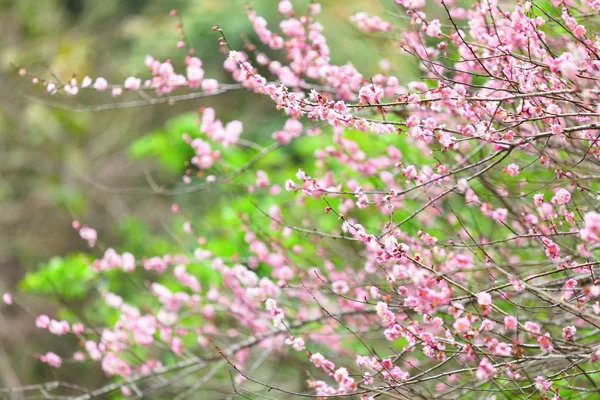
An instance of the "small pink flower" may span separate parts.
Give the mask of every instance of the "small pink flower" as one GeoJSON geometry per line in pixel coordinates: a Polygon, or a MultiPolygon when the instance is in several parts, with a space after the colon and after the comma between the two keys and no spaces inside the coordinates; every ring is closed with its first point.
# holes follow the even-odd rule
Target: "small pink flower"
{"type": "Polygon", "coordinates": [[[202,90],[206,91],[207,92],[213,92],[217,90],[219,86],[218,81],[214,79],[204,79],[201,84],[202,90]]]}
{"type": "Polygon", "coordinates": [[[490,294],[485,292],[484,292],[477,294],[477,300],[480,305],[484,306],[488,306],[492,305],[492,298],[490,294]]]}
{"type": "Polygon", "coordinates": [[[174,337],[171,342],[171,349],[173,352],[174,353],[178,355],[182,353],[183,349],[183,341],[178,337],[174,337]]]}
{"type": "Polygon", "coordinates": [[[552,382],[548,380],[547,380],[542,376],[537,376],[535,380],[535,386],[537,390],[542,391],[544,392],[549,390],[552,386],[552,382]]]}
{"type": "Polygon", "coordinates": [[[566,189],[562,188],[561,189],[557,191],[555,195],[552,199],[551,202],[558,205],[566,204],[570,201],[571,197],[571,193],[566,190],[566,189]]]}
{"type": "Polygon", "coordinates": [[[574,36],[580,37],[584,36],[586,34],[586,30],[584,26],[580,25],[577,25],[574,30],[573,33],[576,35],[574,36]]]}
{"type": "Polygon", "coordinates": [[[46,363],[51,366],[56,368],[60,368],[62,364],[62,360],[61,357],[52,352],[49,352],[44,355],[40,356],[40,361],[46,363]]]}
{"type": "Polygon", "coordinates": [[[281,14],[286,15],[290,15],[293,11],[293,7],[292,3],[288,0],[283,0],[279,2],[278,8],[278,12],[281,14]]]}
{"type": "Polygon", "coordinates": [[[124,83],[124,87],[129,90],[137,90],[139,89],[141,84],[141,80],[138,78],[131,76],[126,79],[124,83]]]}
{"type": "Polygon", "coordinates": [[[493,367],[493,366],[487,357],[484,357],[479,364],[479,366],[476,372],[476,377],[481,381],[486,381],[493,377],[493,376],[496,372],[496,368],[493,367]]]}
{"type": "Polygon", "coordinates": [[[551,130],[554,135],[557,135],[562,133],[563,131],[563,127],[559,124],[554,124],[552,125],[551,126],[551,130]]]}
{"type": "Polygon", "coordinates": [[[89,247],[94,247],[97,240],[97,234],[96,230],[93,229],[86,226],[83,226],[79,231],[80,237],[88,242],[89,247]]]}
{"type": "Polygon", "coordinates": [[[301,351],[305,349],[305,342],[302,338],[294,337],[290,337],[285,340],[285,344],[292,346],[296,351],[301,351]]]}
{"type": "Polygon", "coordinates": [[[536,339],[540,345],[542,349],[549,353],[553,351],[553,346],[552,342],[548,333],[547,332],[544,336],[540,336],[536,339]]]}
{"type": "Polygon", "coordinates": [[[540,326],[535,323],[528,321],[524,324],[525,329],[530,332],[535,334],[539,334],[540,330],[540,326]]]}
{"type": "Polygon", "coordinates": [[[487,319],[483,320],[480,327],[480,331],[490,331],[494,329],[495,323],[494,322],[487,319]]]}
{"type": "Polygon", "coordinates": [[[600,214],[593,212],[589,212],[584,215],[584,228],[580,232],[580,237],[584,240],[591,243],[599,241],[600,231],[600,214]]]}
{"type": "Polygon", "coordinates": [[[519,173],[519,166],[513,163],[503,169],[503,172],[511,176],[517,176],[519,173]]]}
{"type": "Polygon", "coordinates": [[[463,318],[458,318],[453,325],[454,329],[459,332],[462,333],[469,331],[470,327],[470,322],[468,318],[462,317],[463,318]]]}
{"type": "Polygon", "coordinates": [[[359,93],[360,105],[373,104],[378,104],[383,96],[384,92],[382,88],[374,84],[367,84],[360,89],[359,93]]]}
{"type": "Polygon", "coordinates": [[[539,207],[540,206],[543,204],[544,195],[541,193],[537,193],[539,194],[534,195],[534,201],[535,205],[539,207]]]}
{"type": "Polygon", "coordinates": [[[438,37],[441,33],[441,27],[439,19],[435,19],[430,22],[427,26],[426,30],[426,34],[431,37],[438,37]]]}
{"type": "Polygon", "coordinates": [[[408,119],[407,117],[406,123],[407,127],[412,128],[418,126],[420,123],[420,121],[418,117],[414,115],[411,115],[408,119]]]}
{"type": "Polygon", "coordinates": [[[11,293],[7,293],[9,292],[3,294],[3,300],[5,304],[10,305],[14,302],[13,301],[11,293]]]}
{"type": "Polygon", "coordinates": [[[70,326],[69,326],[68,322],[64,321],[51,320],[49,326],[48,325],[49,332],[55,335],[60,336],[67,334],[70,330],[70,326]]]}
{"type": "Polygon", "coordinates": [[[97,78],[93,86],[97,91],[105,91],[108,87],[108,83],[105,78],[100,77],[98,78],[97,78]]]}
{"type": "Polygon", "coordinates": [[[125,272],[131,272],[135,270],[136,266],[135,260],[134,256],[130,253],[127,252],[122,254],[121,259],[122,263],[122,267],[125,272]]]}
{"type": "Polygon", "coordinates": [[[76,334],[83,334],[83,333],[85,329],[83,324],[81,323],[77,323],[72,325],[72,331],[76,334]]]}
{"type": "Polygon", "coordinates": [[[504,320],[504,324],[505,330],[516,330],[518,325],[518,323],[517,319],[513,316],[505,316],[504,320]]]}
{"type": "Polygon", "coordinates": [[[41,315],[37,317],[35,323],[37,328],[43,329],[47,329],[49,326],[50,322],[50,318],[46,315],[41,315]]]}
{"type": "Polygon", "coordinates": [[[548,258],[552,259],[556,259],[560,258],[560,249],[558,245],[555,243],[550,241],[547,245],[546,250],[545,252],[548,258]]]}
{"type": "Polygon", "coordinates": [[[565,339],[566,340],[573,340],[573,337],[577,331],[577,329],[573,326],[568,326],[564,328],[563,329],[563,336],[565,339]]]}

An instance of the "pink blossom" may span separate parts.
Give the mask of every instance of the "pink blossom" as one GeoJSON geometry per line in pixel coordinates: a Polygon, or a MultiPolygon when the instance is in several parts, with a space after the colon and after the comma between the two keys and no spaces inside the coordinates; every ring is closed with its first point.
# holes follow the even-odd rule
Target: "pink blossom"
{"type": "Polygon", "coordinates": [[[534,202],[537,207],[541,206],[543,202],[544,195],[540,193],[534,195],[534,202]]]}
{"type": "Polygon", "coordinates": [[[56,354],[52,352],[49,352],[44,355],[40,356],[40,361],[49,365],[55,368],[60,368],[62,364],[62,358],[60,357],[56,354]]]}
{"type": "Polygon", "coordinates": [[[124,84],[124,87],[129,90],[137,90],[139,89],[141,84],[141,80],[139,78],[133,77],[129,77],[125,80],[124,84]]]}
{"type": "Polygon", "coordinates": [[[487,381],[493,377],[497,372],[496,368],[492,365],[490,361],[487,357],[483,357],[480,362],[478,368],[476,372],[476,376],[478,380],[483,381],[487,381]]]}
{"type": "Polygon", "coordinates": [[[215,92],[218,89],[219,85],[217,80],[213,79],[203,79],[201,83],[202,90],[209,93],[215,92]]]}
{"type": "Polygon", "coordinates": [[[77,323],[72,325],[72,329],[73,333],[78,334],[83,334],[85,329],[83,324],[81,323],[77,323]]]}
{"type": "Polygon", "coordinates": [[[362,87],[359,92],[360,104],[378,104],[383,96],[384,92],[382,88],[377,86],[373,84],[369,84],[362,87]]]}
{"type": "Polygon", "coordinates": [[[557,205],[566,204],[570,201],[571,197],[571,194],[565,189],[562,188],[557,191],[555,195],[552,199],[551,202],[554,204],[559,204],[557,205]]]}
{"type": "Polygon", "coordinates": [[[36,327],[42,329],[46,329],[49,327],[50,323],[50,318],[46,315],[41,315],[37,317],[35,323],[36,323],[36,327]]]}
{"type": "Polygon", "coordinates": [[[577,331],[577,329],[573,326],[568,326],[564,328],[563,329],[563,333],[562,333],[565,340],[573,340],[573,337],[577,331]]]}
{"type": "Polygon", "coordinates": [[[86,226],[83,226],[79,231],[81,238],[87,241],[90,247],[94,247],[97,239],[97,234],[96,230],[93,229],[86,226]]]}
{"type": "Polygon", "coordinates": [[[586,34],[586,30],[584,26],[580,25],[577,25],[574,30],[573,33],[576,35],[574,36],[580,37],[584,36],[586,34]]]}
{"type": "Polygon", "coordinates": [[[524,325],[525,329],[530,332],[535,334],[539,334],[540,333],[540,329],[539,325],[530,321],[526,321],[524,325]]]}
{"type": "Polygon", "coordinates": [[[555,259],[560,258],[560,249],[559,247],[556,243],[549,241],[546,244],[546,250],[545,252],[547,257],[551,259],[555,259]]]}
{"type": "Polygon", "coordinates": [[[430,22],[427,26],[426,31],[427,35],[433,37],[438,37],[441,33],[441,28],[440,21],[436,19],[430,22]]]}
{"type": "Polygon", "coordinates": [[[485,292],[482,292],[477,294],[477,300],[480,305],[485,306],[491,306],[492,304],[492,298],[490,294],[485,292]]]}
{"type": "Polygon", "coordinates": [[[48,328],[49,332],[55,335],[60,336],[64,335],[70,332],[70,327],[67,321],[59,321],[52,319],[49,324],[48,328]]]}
{"type": "Polygon", "coordinates": [[[126,362],[121,359],[115,354],[109,351],[104,357],[102,361],[102,368],[107,376],[120,376],[124,378],[128,378],[131,374],[131,367],[126,362]]]}
{"type": "Polygon", "coordinates": [[[105,78],[100,77],[98,78],[97,78],[93,86],[97,91],[105,91],[108,87],[108,83],[105,78]]]}
{"type": "Polygon", "coordinates": [[[515,176],[519,175],[519,166],[513,163],[504,168],[503,172],[511,176],[515,176]]]}
{"type": "Polygon", "coordinates": [[[588,242],[598,242],[600,233],[600,214],[593,212],[589,212],[584,215],[584,228],[580,232],[580,237],[588,242]]]}
{"type": "Polygon", "coordinates": [[[516,330],[518,326],[518,322],[516,318],[513,316],[505,316],[504,319],[504,324],[505,330],[516,330]]]}
{"type": "Polygon", "coordinates": [[[183,350],[183,341],[178,337],[174,337],[171,341],[171,350],[176,354],[181,354],[183,350]]]}
{"type": "Polygon", "coordinates": [[[535,386],[537,390],[544,392],[549,390],[552,386],[552,382],[546,379],[542,376],[537,376],[535,379],[535,386]]]}
{"type": "Polygon", "coordinates": [[[298,337],[290,337],[285,340],[286,344],[291,346],[297,351],[301,351],[305,349],[305,343],[303,339],[298,337]]]}
{"type": "Polygon", "coordinates": [[[293,6],[290,0],[283,0],[279,2],[278,7],[278,12],[284,15],[290,15],[293,11],[293,6]]]}
{"type": "Polygon", "coordinates": [[[462,317],[463,318],[459,318],[454,322],[453,326],[455,330],[461,333],[463,333],[467,332],[470,328],[470,322],[468,318],[462,317]]]}

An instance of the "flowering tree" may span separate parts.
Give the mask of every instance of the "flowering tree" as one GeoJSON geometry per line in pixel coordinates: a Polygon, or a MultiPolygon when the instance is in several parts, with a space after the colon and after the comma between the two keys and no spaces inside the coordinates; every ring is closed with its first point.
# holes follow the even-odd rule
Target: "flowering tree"
{"type": "Polygon", "coordinates": [[[144,397],[165,393],[178,400],[195,395],[217,379],[225,379],[234,393],[245,398],[479,398],[595,398],[600,392],[596,361],[600,358],[600,282],[596,280],[600,219],[598,208],[600,152],[600,37],[592,33],[600,2],[568,0],[500,2],[492,0],[463,5],[453,0],[398,0],[397,24],[361,12],[351,18],[359,30],[390,40],[419,62],[423,80],[404,83],[385,59],[380,62],[381,74],[364,76],[351,64],[333,65],[316,2],[301,11],[285,0],[277,7],[282,18],[276,31],[250,7],[246,10],[260,43],[247,40],[244,49],[233,49],[220,27],[214,27],[232,81],[225,83],[205,76],[202,61],[194,56],[180,21],[178,47],[188,49],[183,71],[174,62],[145,58],[151,78],[128,77],[123,84],[111,84],[103,78],[44,79],[19,69],[52,96],[60,92],[75,96],[84,90],[111,93],[115,101],[85,108],[93,110],[178,102],[242,89],[270,99],[287,120],[277,132],[260,132],[261,143],[247,141],[242,121],[222,122],[214,108],[201,109],[195,132],[186,132],[180,139],[193,150],[181,184],[171,188],[153,185],[152,191],[167,195],[191,193],[222,185],[241,185],[243,192],[235,198],[240,212],[224,231],[218,224],[199,232],[176,203],[171,210],[185,219],[183,230],[195,244],[193,251],[145,257],[102,245],[95,229],[75,220],[73,227],[90,246],[102,248],[95,259],[83,265],[97,279],[128,279],[135,288],[135,296],[102,290],[102,299],[114,316],[92,324],[37,315],[35,324],[53,335],[75,335],[82,348],[73,355],[49,350],[39,360],[57,369],[66,361],[99,362],[110,383],[90,390],[62,380],[4,391],[87,400],[116,394],[144,397]],[[260,379],[261,369],[270,362],[274,369],[283,358],[295,360],[307,377],[302,391],[292,390],[285,378],[260,379]],[[311,151],[292,163],[297,171],[290,175],[285,156],[268,161],[300,142],[311,151]],[[220,240],[241,247],[234,255],[214,253],[212,245],[220,240]],[[140,101],[117,101],[127,91],[141,95],[140,101]]]}

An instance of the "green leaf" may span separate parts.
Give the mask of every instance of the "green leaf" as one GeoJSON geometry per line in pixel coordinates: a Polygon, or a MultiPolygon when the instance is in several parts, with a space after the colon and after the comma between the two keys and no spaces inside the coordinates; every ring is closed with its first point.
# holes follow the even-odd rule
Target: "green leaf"
{"type": "Polygon", "coordinates": [[[48,263],[41,266],[38,271],[28,273],[21,283],[22,290],[31,292],[36,294],[51,295],[55,295],[66,300],[80,299],[84,297],[88,291],[92,286],[92,282],[97,274],[88,266],[88,259],[86,255],[82,253],[76,253],[65,257],[54,257],[48,263]]]}
{"type": "Polygon", "coordinates": [[[194,153],[192,149],[182,138],[183,134],[187,134],[194,138],[200,136],[200,132],[197,122],[198,116],[192,113],[188,113],[169,120],[164,129],[158,130],[143,137],[135,141],[130,148],[130,154],[135,159],[139,159],[151,157],[157,158],[162,165],[171,173],[182,173],[185,168],[185,162],[192,158],[194,153]]]}

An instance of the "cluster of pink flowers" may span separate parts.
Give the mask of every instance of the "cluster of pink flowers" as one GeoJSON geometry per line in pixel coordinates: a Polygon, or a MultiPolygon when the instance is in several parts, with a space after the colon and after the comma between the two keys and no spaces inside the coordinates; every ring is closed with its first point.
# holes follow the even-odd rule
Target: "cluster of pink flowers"
{"type": "Polygon", "coordinates": [[[375,31],[387,32],[392,29],[392,24],[383,20],[378,16],[371,16],[364,12],[360,12],[350,17],[350,20],[356,24],[361,31],[370,32],[377,32],[375,31]]]}
{"type": "MultiPolygon", "coordinates": [[[[285,117],[279,129],[262,136],[272,144],[259,150],[259,155],[319,135],[313,157],[303,157],[295,175],[281,179],[277,171],[253,169],[260,157],[250,159],[235,174],[218,177],[203,172],[226,158],[230,148],[244,145],[242,121],[221,122],[213,108],[201,109],[200,138],[182,137],[195,151],[184,179],[191,184],[192,171],[208,182],[228,182],[239,177],[250,194],[269,194],[269,209],[261,212],[269,228],[258,228],[255,220],[240,212],[243,251],[228,259],[212,253],[210,235],[199,237],[188,220],[183,231],[202,246],[189,254],[165,254],[142,258],[109,248],[90,265],[100,275],[116,269],[130,275],[141,264],[149,277],[143,307],[124,300],[118,293],[102,292],[102,301],[118,314],[117,321],[94,334],[82,326],[39,316],[35,324],[55,335],[77,334],[86,350],[73,359],[99,361],[106,375],[124,378],[123,389],[136,376],[165,372],[152,350],[172,353],[181,369],[224,358],[236,370],[236,383],[254,382],[251,358],[267,349],[307,357],[311,375],[308,386],[319,397],[358,395],[365,399],[406,390],[434,390],[453,398],[472,386],[529,395],[559,390],[561,375],[573,372],[572,380],[586,384],[575,369],[600,359],[595,326],[600,320],[600,288],[596,277],[600,223],[595,182],[600,151],[597,116],[600,38],[583,25],[584,15],[600,10],[600,2],[552,1],[560,18],[551,17],[527,0],[510,6],[490,0],[464,8],[451,1],[439,2],[448,15],[430,20],[425,0],[397,0],[412,27],[394,40],[421,63],[423,82],[405,82],[390,73],[390,65],[374,77],[365,77],[351,64],[333,65],[323,27],[316,19],[321,7],[312,2],[306,14],[295,11],[291,1],[282,0],[277,7],[282,19],[277,27],[248,7],[247,15],[261,44],[235,51],[222,33],[220,47],[229,49],[223,66],[235,83],[227,86],[205,78],[202,61],[191,54],[185,58],[186,74],[175,73],[174,62],[146,58],[151,79],[127,78],[123,86],[110,86],[105,79],[45,83],[49,94],[61,87],[72,96],[81,88],[112,91],[153,89],[158,97],[186,87],[208,94],[227,88],[243,89],[267,97],[285,117]],[[197,264],[219,277],[219,283],[201,284],[197,264]],[[503,379],[511,379],[511,388],[492,386],[503,379]],[[284,56],[269,58],[267,51],[281,51],[284,56]],[[376,341],[387,345],[374,353],[376,341]],[[143,360],[127,356],[138,350],[143,360]]],[[[393,24],[360,12],[350,19],[363,31],[391,35],[393,24]]],[[[99,238],[96,230],[76,222],[72,225],[92,248],[99,238]]],[[[63,360],[52,352],[39,358],[58,369],[63,360]]]]}

